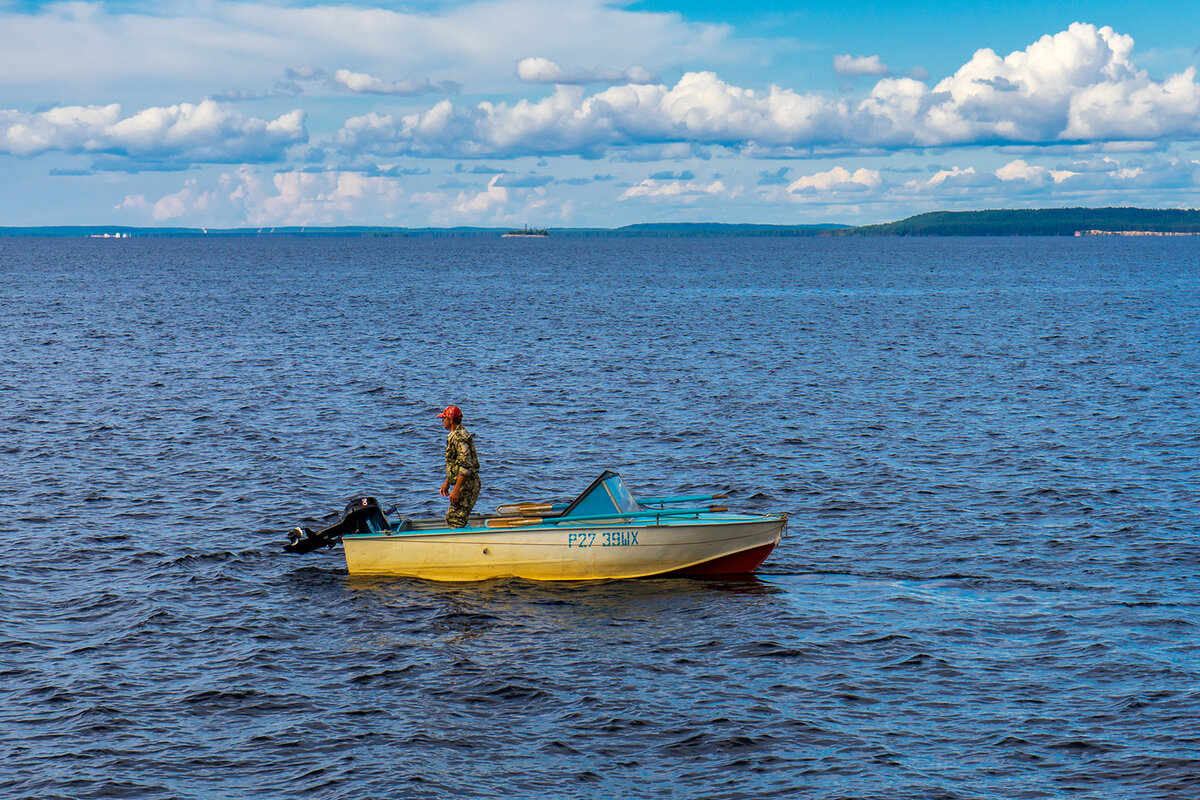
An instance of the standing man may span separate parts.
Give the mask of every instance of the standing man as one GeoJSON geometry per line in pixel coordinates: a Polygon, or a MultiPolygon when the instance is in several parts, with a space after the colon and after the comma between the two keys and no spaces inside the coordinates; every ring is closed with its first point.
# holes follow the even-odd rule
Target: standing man
{"type": "Polygon", "coordinates": [[[448,431],[445,452],[446,478],[440,489],[441,496],[449,498],[450,505],[446,517],[447,526],[454,528],[464,527],[480,493],[479,463],[472,436],[462,425],[462,410],[452,404],[437,416],[443,420],[443,427],[448,431]]]}

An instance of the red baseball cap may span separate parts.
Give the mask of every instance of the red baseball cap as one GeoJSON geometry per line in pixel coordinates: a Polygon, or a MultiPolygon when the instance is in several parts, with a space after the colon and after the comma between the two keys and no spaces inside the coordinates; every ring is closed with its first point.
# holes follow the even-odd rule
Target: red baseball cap
{"type": "Polygon", "coordinates": [[[446,407],[442,413],[438,414],[438,418],[449,418],[455,422],[461,422],[463,414],[460,408],[453,405],[451,405],[446,407]]]}

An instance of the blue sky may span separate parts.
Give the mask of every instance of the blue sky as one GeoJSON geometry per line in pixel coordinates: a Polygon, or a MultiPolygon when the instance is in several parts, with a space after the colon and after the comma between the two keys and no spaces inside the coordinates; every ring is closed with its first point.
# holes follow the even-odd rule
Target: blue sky
{"type": "Polygon", "coordinates": [[[367,225],[612,226],[648,221],[868,223],[939,209],[1118,205],[1200,207],[1200,3],[1192,2],[865,2],[730,2],[505,0],[395,3],[243,2],[0,2],[0,176],[0,225],[101,224],[194,226],[367,225]]]}

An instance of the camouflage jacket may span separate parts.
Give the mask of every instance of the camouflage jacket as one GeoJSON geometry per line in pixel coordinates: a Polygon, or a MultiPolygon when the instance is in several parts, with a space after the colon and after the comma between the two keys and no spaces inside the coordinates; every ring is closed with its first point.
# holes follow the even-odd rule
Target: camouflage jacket
{"type": "Polygon", "coordinates": [[[445,452],[446,474],[447,483],[453,485],[456,481],[460,474],[468,479],[474,478],[478,479],[479,473],[479,463],[473,440],[473,435],[461,425],[447,435],[445,452]]]}

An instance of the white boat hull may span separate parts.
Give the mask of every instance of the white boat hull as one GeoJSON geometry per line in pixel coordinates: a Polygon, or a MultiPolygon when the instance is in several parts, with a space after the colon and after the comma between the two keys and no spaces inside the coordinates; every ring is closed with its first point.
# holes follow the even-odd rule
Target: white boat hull
{"type": "Polygon", "coordinates": [[[499,529],[482,527],[349,535],[342,537],[348,571],[353,575],[393,575],[444,581],[470,581],[509,577],[537,580],[587,580],[629,578],[671,574],[709,575],[752,572],[779,542],[787,520],[784,514],[760,515],[705,513],[696,518],[638,523],[539,524],[525,527],[499,529]]]}

